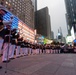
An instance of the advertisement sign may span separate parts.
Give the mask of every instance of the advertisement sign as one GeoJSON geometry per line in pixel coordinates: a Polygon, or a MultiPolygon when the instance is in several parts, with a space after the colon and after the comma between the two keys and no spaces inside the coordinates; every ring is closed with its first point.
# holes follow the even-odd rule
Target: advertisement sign
{"type": "Polygon", "coordinates": [[[71,31],[71,35],[74,41],[75,38],[75,35],[73,26],[72,25],[71,31]]]}
{"type": "Polygon", "coordinates": [[[24,23],[20,20],[19,20],[18,24],[18,28],[20,32],[21,37],[22,37],[26,40],[33,42],[35,41],[35,34],[34,30],[30,28],[24,23]]]}
{"type": "Polygon", "coordinates": [[[13,21],[11,27],[12,29],[17,28],[18,28],[18,20],[19,20],[16,16],[9,12],[8,12],[4,15],[3,20],[7,21],[11,20],[11,16],[13,15],[14,16],[13,21]]]}
{"type": "Polygon", "coordinates": [[[69,44],[73,42],[73,40],[72,36],[67,36],[66,39],[66,43],[69,44]]]}

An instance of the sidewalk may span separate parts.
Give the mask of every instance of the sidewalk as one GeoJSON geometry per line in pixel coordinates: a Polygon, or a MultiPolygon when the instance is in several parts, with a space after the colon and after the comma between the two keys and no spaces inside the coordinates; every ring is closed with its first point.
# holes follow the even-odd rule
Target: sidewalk
{"type": "Polygon", "coordinates": [[[0,75],[76,75],[76,54],[43,54],[39,55],[31,55],[18,58],[11,60],[12,61],[8,63],[7,66],[7,73],[5,73],[6,69],[5,70],[6,64],[4,63],[0,63],[0,66],[1,64],[3,68],[1,69],[0,70],[0,75]]]}

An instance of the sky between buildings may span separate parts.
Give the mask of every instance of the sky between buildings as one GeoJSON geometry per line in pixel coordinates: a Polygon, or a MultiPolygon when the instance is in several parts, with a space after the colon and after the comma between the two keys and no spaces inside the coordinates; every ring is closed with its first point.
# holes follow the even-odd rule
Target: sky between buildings
{"type": "Polygon", "coordinates": [[[53,28],[51,28],[54,33],[54,37],[56,37],[58,33],[58,30],[61,26],[62,32],[64,37],[66,37],[67,33],[67,28],[65,15],[66,11],[64,0],[37,0],[38,4],[37,9],[38,7],[38,10],[43,8],[47,6],[49,8],[49,12],[51,19],[51,27],[53,28]]]}

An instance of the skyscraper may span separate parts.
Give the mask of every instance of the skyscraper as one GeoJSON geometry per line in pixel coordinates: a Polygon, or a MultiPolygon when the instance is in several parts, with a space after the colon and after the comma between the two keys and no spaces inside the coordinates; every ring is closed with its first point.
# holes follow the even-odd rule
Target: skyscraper
{"type": "Polygon", "coordinates": [[[4,6],[9,10],[20,19],[30,27],[34,29],[34,2],[33,0],[33,4],[31,0],[0,0],[0,2],[2,5],[6,5],[4,6]]]}
{"type": "Polygon", "coordinates": [[[70,31],[73,25],[75,31],[76,33],[76,0],[65,0],[66,10],[67,11],[66,16],[68,26],[67,27],[70,34],[70,31]]]}
{"type": "Polygon", "coordinates": [[[35,28],[37,29],[37,33],[42,35],[48,38],[51,38],[51,29],[50,20],[50,16],[48,12],[48,7],[44,7],[46,8],[41,9],[36,12],[36,23],[35,28]]]}
{"type": "Polygon", "coordinates": [[[34,5],[34,10],[37,11],[37,0],[31,0],[33,5],[34,5]]]}

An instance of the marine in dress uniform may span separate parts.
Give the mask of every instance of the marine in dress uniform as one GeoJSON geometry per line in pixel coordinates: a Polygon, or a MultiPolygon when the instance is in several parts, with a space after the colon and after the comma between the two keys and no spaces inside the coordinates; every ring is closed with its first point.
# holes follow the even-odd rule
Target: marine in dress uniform
{"type": "MultiPolygon", "coordinates": [[[[3,38],[3,34],[1,34],[5,31],[3,31],[4,27],[3,22],[3,15],[7,12],[3,11],[2,12],[2,7],[0,5],[0,53],[1,55],[1,51],[4,39],[3,38]]],[[[3,66],[0,66],[0,70],[2,67],[3,66]]]]}
{"type": "Polygon", "coordinates": [[[24,41],[25,47],[24,45],[25,49],[25,55],[28,55],[28,50],[27,46],[28,44],[26,40],[24,41]]]}
{"type": "Polygon", "coordinates": [[[22,55],[25,55],[23,56],[27,55],[26,50],[25,40],[23,40],[22,43],[22,48],[21,46],[22,50],[22,55]]]}
{"type": "Polygon", "coordinates": [[[2,61],[4,62],[8,62],[9,60],[9,51],[11,44],[11,37],[10,30],[10,26],[7,26],[6,30],[5,28],[5,32],[4,43],[3,52],[2,61]]]}
{"type": "MultiPolygon", "coordinates": [[[[0,13],[0,56],[2,54],[1,51],[4,39],[3,38],[4,36],[3,33],[4,35],[3,31],[4,33],[3,27],[4,29],[3,21],[3,17],[0,13]]],[[[0,9],[0,11],[1,11],[1,10],[0,9]]]]}
{"type": "Polygon", "coordinates": [[[40,45],[36,44],[36,54],[39,54],[39,46],[40,45]]]}
{"type": "Polygon", "coordinates": [[[32,47],[31,49],[32,43],[30,42],[28,42],[29,50],[28,48],[29,52],[29,55],[33,54],[32,53],[32,47]]]}
{"type": "Polygon", "coordinates": [[[14,55],[16,44],[16,32],[17,34],[16,30],[18,29],[13,29],[11,32],[12,37],[11,38],[11,44],[9,52],[9,57],[10,59],[14,59],[14,55]]]}
{"type": "Polygon", "coordinates": [[[20,33],[18,31],[16,38],[17,36],[17,41],[16,46],[17,44],[16,53],[16,57],[20,57],[20,50],[21,42],[20,33]]]}
{"type": "Polygon", "coordinates": [[[36,54],[36,49],[35,51],[36,47],[35,44],[32,44],[32,53],[33,55],[36,54]]]}
{"type": "Polygon", "coordinates": [[[24,54],[24,41],[22,36],[21,38],[21,43],[20,47],[21,45],[20,52],[20,56],[23,56],[24,54]]]}

